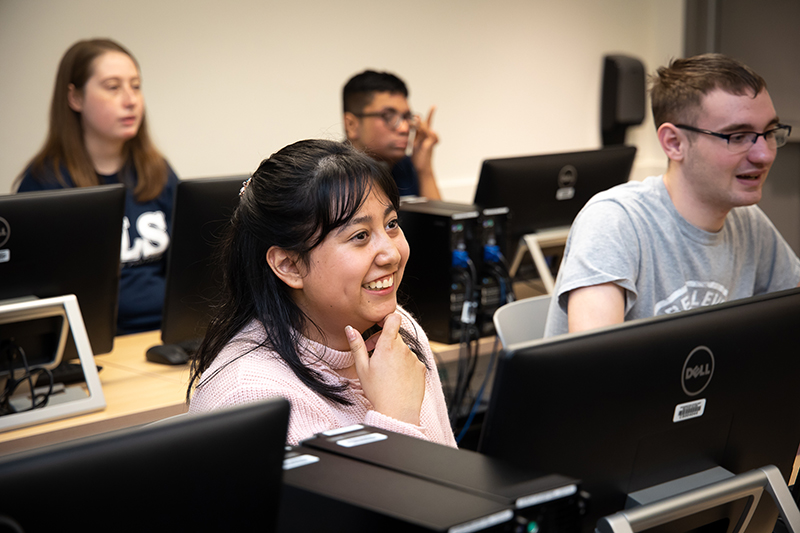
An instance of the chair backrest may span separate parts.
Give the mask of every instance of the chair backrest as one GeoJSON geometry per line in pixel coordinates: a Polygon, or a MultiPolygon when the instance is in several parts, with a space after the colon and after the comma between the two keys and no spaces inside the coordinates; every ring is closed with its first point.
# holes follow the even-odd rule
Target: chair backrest
{"type": "Polygon", "coordinates": [[[497,336],[504,347],[522,341],[538,339],[544,336],[545,323],[551,298],[551,295],[542,295],[512,302],[504,305],[495,312],[493,319],[497,336]]]}

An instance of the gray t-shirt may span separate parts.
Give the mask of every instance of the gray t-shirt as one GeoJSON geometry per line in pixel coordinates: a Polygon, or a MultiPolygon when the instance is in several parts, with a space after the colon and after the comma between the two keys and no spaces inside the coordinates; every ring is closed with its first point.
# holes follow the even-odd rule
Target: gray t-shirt
{"type": "Polygon", "coordinates": [[[800,261],[760,208],[753,206],[735,208],[729,213],[721,230],[712,234],[688,223],[677,211],[669,196],[661,176],[652,176],[641,182],[628,182],[598,194],[586,204],[574,221],[567,242],[547,320],[545,337],[568,332],[567,309],[568,293],[577,288],[612,282],[625,289],[625,321],[671,313],[794,287],[800,282],[800,261]]]}

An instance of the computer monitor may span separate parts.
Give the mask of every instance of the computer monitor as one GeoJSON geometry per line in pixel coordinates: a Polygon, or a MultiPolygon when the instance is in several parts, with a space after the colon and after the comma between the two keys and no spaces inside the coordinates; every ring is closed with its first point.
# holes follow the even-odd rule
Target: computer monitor
{"type": "Polygon", "coordinates": [[[161,339],[164,344],[178,344],[190,351],[197,346],[210,319],[212,302],[217,298],[222,287],[222,275],[216,252],[221,233],[228,224],[239,201],[239,192],[248,175],[227,177],[183,180],[177,185],[172,227],[173,232],[167,260],[166,289],[162,320],[161,339]]]}
{"type": "Polygon", "coordinates": [[[229,531],[274,530],[279,506],[285,443],[290,405],[284,398],[275,399],[202,414],[183,415],[143,427],[112,432],[0,458],[0,524],[9,519],[21,528],[8,531],[229,531]]]}
{"type": "MultiPolygon", "coordinates": [[[[123,185],[102,186],[31,192],[0,196],[0,303],[35,298],[57,297],[68,294],[76,295],[93,353],[102,354],[112,350],[116,328],[122,223],[124,210],[125,189],[123,185]]],[[[62,359],[76,359],[78,354],[70,335],[62,359]]]]}
{"type": "MultiPolygon", "coordinates": [[[[532,467],[578,478],[591,497],[584,531],[591,531],[599,518],[622,510],[630,493],[718,466],[736,474],[774,464],[788,482],[800,440],[800,411],[796,391],[800,367],[796,326],[800,310],[800,288],[627,323],[607,328],[507,346],[500,361],[479,445],[480,452],[532,467]]],[[[749,531],[771,531],[777,513],[767,505],[759,509],[749,531]]]]}
{"type": "Polygon", "coordinates": [[[518,241],[524,235],[547,229],[569,226],[585,203],[595,194],[628,180],[637,149],[632,146],[614,146],[597,150],[492,159],[488,159],[483,162],[473,203],[484,208],[507,207],[511,210],[508,225],[511,250],[515,250],[518,241]]]}

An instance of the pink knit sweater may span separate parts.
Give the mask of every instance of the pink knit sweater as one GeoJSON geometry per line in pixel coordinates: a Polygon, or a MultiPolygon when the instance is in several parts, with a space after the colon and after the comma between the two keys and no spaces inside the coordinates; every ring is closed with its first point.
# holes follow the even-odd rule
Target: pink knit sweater
{"type": "Polygon", "coordinates": [[[412,334],[417,334],[430,370],[426,372],[426,388],[421,409],[419,426],[399,421],[374,410],[364,394],[359,380],[341,377],[336,371],[354,365],[354,358],[351,352],[337,351],[303,337],[303,344],[299,349],[303,363],[320,373],[327,383],[348,385],[342,396],[353,402],[349,407],[329,401],[304,385],[276,353],[263,347],[252,349],[265,339],[265,332],[260,322],[254,321],[247,326],[224,348],[205,372],[190,401],[189,412],[201,412],[255,401],[281,395],[290,401],[291,407],[287,443],[293,445],[320,432],[356,424],[365,424],[454,447],[456,443],[450,428],[446,405],[434,359],[427,338],[419,325],[403,312],[402,326],[412,334]]]}

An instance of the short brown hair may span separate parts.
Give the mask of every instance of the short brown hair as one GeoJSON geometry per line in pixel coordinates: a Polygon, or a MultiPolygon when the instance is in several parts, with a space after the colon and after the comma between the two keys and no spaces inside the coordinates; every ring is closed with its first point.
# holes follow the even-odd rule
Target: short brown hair
{"type": "Polygon", "coordinates": [[[751,95],[754,99],[761,91],[766,89],[766,82],[749,67],[737,60],[725,55],[716,53],[709,53],[688,58],[675,59],[666,67],[661,67],[650,79],[651,86],[650,90],[653,116],[657,128],[666,122],[691,124],[696,120],[704,96],[717,88],[734,95],[751,95]]]}

